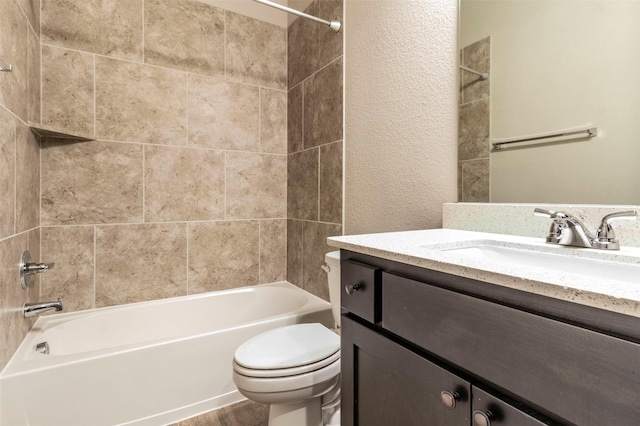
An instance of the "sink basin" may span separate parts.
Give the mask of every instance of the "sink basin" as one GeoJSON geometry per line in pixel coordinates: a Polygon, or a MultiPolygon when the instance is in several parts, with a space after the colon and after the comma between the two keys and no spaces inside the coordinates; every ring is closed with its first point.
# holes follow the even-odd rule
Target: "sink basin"
{"type": "Polygon", "coordinates": [[[504,265],[521,266],[565,273],[577,274],[594,278],[619,281],[631,284],[640,284],[640,258],[617,253],[612,253],[589,249],[581,249],[559,246],[525,244],[486,240],[479,240],[459,243],[442,244],[422,247],[435,249],[464,259],[481,261],[485,263],[499,263],[504,265]]]}

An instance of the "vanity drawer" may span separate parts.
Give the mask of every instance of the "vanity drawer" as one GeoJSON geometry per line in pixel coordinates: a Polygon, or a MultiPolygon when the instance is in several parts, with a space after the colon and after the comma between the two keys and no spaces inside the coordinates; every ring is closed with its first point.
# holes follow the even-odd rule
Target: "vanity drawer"
{"type": "Polygon", "coordinates": [[[558,321],[384,272],[382,288],[382,327],[387,330],[422,347],[427,351],[495,387],[508,390],[527,403],[543,411],[577,425],[637,425],[640,417],[640,402],[638,394],[640,387],[640,345],[558,321]]]}
{"type": "Polygon", "coordinates": [[[347,259],[341,260],[341,282],[342,286],[341,301],[341,306],[348,311],[372,323],[378,323],[380,320],[380,305],[381,283],[382,272],[381,269],[362,263],[347,259]]]}

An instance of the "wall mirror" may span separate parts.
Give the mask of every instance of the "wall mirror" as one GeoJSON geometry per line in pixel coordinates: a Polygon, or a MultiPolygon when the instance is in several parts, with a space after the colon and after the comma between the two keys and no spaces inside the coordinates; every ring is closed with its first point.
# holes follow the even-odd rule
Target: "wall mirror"
{"type": "Polygon", "coordinates": [[[461,0],[459,42],[461,67],[490,75],[484,81],[480,75],[460,69],[459,152],[459,201],[468,202],[616,204],[640,204],[640,0],[461,0]],[[586,129],[597,128],[597,136],[591,137],[585,132],[572,135],[503,145],[501,149],[492,148],[494,142],[586,129]]]}

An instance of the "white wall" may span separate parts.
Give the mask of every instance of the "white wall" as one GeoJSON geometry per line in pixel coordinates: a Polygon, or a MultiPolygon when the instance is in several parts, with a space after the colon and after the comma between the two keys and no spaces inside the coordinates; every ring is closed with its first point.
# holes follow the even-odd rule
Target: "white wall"
{"type": "Polygon", "coordinates": [[[598,126],[599,134],[597,138],[549,146],[539,146],[491,153],[491,202],[519,202],[637,204],[640,199],[640,180],[638,176],[640,119],[640,47],[640,2],[636,0],[566,1],[474,1],[464,0],[461,13],[461,47],[491,35],[491,138],[496,139],[524,136],[591,124],[598,126]]]}
{"type": "Polygon", "coordinates": [[[345,7],[345,228],[345,233],[350,234],[440,227],[442,223],[442,203],[456,201],[457,149],[457,0],[345,0],[345,7]]]}

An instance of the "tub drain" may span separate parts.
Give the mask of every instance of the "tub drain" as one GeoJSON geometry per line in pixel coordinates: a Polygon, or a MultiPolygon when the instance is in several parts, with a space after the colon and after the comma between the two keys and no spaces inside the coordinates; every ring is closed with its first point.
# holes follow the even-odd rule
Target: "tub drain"
{"type": "Polygon", "coordinates": [[[42,343],[38,343],[35,348],[36,352],[44,354],[49,354],[49,347],[48,342],[40,342],[42,343]]]}

